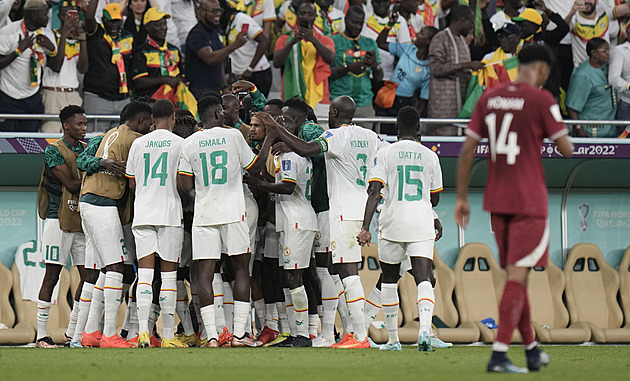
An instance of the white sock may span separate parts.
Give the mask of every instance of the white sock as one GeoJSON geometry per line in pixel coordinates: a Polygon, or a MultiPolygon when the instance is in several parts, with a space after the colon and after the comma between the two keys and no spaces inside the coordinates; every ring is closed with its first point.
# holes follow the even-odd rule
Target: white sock
{"type": "Polygon", "coordinates": [[[104,320],[103,335],[106,337],[110,337],[116,334],[116,319],[119,307],[122,301],[122,285],[123,275],[124,274],[112,271],[107,271],[104,290],[105,311],[104,320]]]}
{"type": "Polygon", "coordinates": [[[252,305],[250,300],[250,302],[249,311],[247,315],[247,321],[245,327],[245,332],[248,333],[254,332],[252,330],[253,327],[252,324],[252,317],[253,319],[252,310],[252,305]]]}
{"type": "Polygon", "coordinates": [[[235,300],[234,303],[234,319],[233,317],[234,324],[234,328],[233,335],[236,337],[241,338],[245,335],[248,316],[250,313],[250,302],[239,301],[235,300]]]}
{"type": "Polygon", "coordinates": [[[230,282],[223,282],[223,292],[224,296],[223,298],[223,302],[225,317],[225,325],[231,333],[233,332],[234,318],[234,301],[232,289],[230,282]]]}
{"type": "Polygon", "coordinates": [[[163,323],[163,337],[169,340],[174,340],[174,331],[175,327],[174,323],[175,319],[175,312],[177,296],[177,271],[171,271],[169,272],[161,272],[162,282],[160,292],[159,302],[162,313],[163,323]]]}
{"type": "Polygon", "coordinates": [[[320,319],[318,314],[309,314],[308,317],[309,325],[308,329],[309,333],[310,336],[315,337],[317,336],[320,323],[320,319]]]}
{"type": "Polygon", "coordinates": [[[190,314],[188,296],[185,284],[183,280],[177,280],[177,294],[176,311],[184,329],[184,334],[188,336],[195,334],[190,314]]]}
{"type": "Polygon", "coordinates": [[[37,305],[38,309],[37,314],[37,340],[42,338],[48,336],[47,328],[47,324],[50,310],[51,306],[51,302],[49,301],[38,300],[37,305]]]}
{"type": "Polygon", "coordinates": [[[344,285],[344,289],[346,296],[346,301],[348,308],[349,317],[352,323],[356,340],[361,341],[366,340],[366,332],[364,322],[364,301],[365,303],[364,293],[360,278],[358,275],[353,275],[345,278],[342,281],[344,285]]]}
{"type": "Polygon", "coordinates": [[[151,306],[149,318],[148,322],[149,332],[148,332],[151,336],[155,326],[156,323],[159,318],[161,309],[160,308],[159,304],[156,304],[152,303],[151,306]]]}
{"type": "Polygon", "coordinates": [[[339,314],[343,329],[344,333],[349,333],[353,332],[352,325],[350,320],[344,291],[344,287],[342,282],[338,274],[334,274],[336,275],[331,275],[337,289],[338,297],[338,301],[337,310],[339,314]]]}
{"type": "Polygon", "coordinates": [[[290,330],[285,302],[277,302],[275,303],[279,321],[280,325],[279,330],[283,333],[288,333],[290,330]]]}
{"type": "Polygon", "coordinates": [[[82,333],[85,327],[90,309],[90,305],[92,300],[92,296],[94,288],[94,285],[90,283],[84,282],[81,293],[80,298],[79,314],[78,315],[72,342],[79,343],[81,339],[82,333]]]}
{"type": "Polygon", "coordinates": [[[262,329],[265,323],[265,312],[266,314],[264,299],[260,299],[253,302],[256,318],[257,318],[261,328],[262,329]]]}
{"type": "Polygon", "coordinates": [[[222,332],[224,327],[226,327],[225,315],[224,296],[223,282],[222,279],[221,274],[215,272],[212,284],[213,291],[214,295],[215,317],[215,323],[218,330],[222,332]]]}
{"type": "Polygon", "coordinates": [[[279,321],[278,314],[275,303],[268,303],[266,304],[265,305],[265,326],[266,326],[272,330],[277,331],[279,331],[278,322],[279,321]]]}
{"type": "MultiPolygon", "coordinates": [[[[293,304],[294,317],[296,328],[296,334],[305,337],[309,338],[308,319],[308,300],[306,292],[304,286],[301,286],[290,290],[290,294],[293,304]]],[[[292,331],[292,336],[294,336],[292,331]]]]}
{"type": "Polygon", "coordinates": [[[66,333],[65,333],[67,337],[73,337],[76,327],[80,306],[80,302],[75,300],[73,303],[73,307],[70,315],[69,322],[68,326],[67,327],[66,333]]]}
{"type": "Polygon", "coordinates": [[[92,333],[101,329],[99,329],[101,322],[101,317],[104,307],[104,287],[106,275],[102,272],[99,272],[99,275],[93,289],[93,292],[87,319],[85,329],[85,333],[92,333]]]}
{"type": "Polygon", "coordinates": [[[149,321],[153,296],[152,284],[154,275],[154,268],[138,268],[138,283],[136,287],[136,298],[137,312],[139,328],[138,333],[145,332],[151,334],[152,330],[149,327],[149,321]]]}
{"type": "Polygon", "coordinates": [[[322,325],[322,336],[329,338],[334,337],[334,322],[338,304],[339,302],[339,296],[336,285],[327,268],[323,267],[317,267],[317,272],[321,285],[321,292],[323,312],[321,321],[322,325]]]}
{"type": "Polygon", "coordinates": [[[389,336],[388,344],[393,344],[399,341],[398,330],[398,320],[399,298],[397,290],[397,283],[382,283],[382,307],[387,329],[389,336]]]}
{"type": "Polygon", "coordinates": [[[285,307],[287,316],[288,324],[290,335],[295,337],[298,333],[294,308],[294,304],[292,298],[291,290],[287,288],[283,288],[285,299],[285,307]]]}
{"type": "Polygon", "coordinates": [[[129,300],[129,318],[128,333],[127,340],[138,336],[139,326],[137,311],[137,305],[134,298],[133,299],[130,295],[129,300]]]}
{"type": "Polygon", "coordinates": [[[417,304],[419,316],[420,324],[419,333],[426,332],[431,334],[431,326],[432,318],[434,307],[434,292],[430,282],[426,281],[418,283],[417,290],[418,300],[417,304]]]}
{"type": "Polygon", "coordinates": [[[217,329],[215,323],[215,308],[213,304],[201,307],[200,308],[200,315],[204,325],[205,329],[205,333],[207,336],[208,340],[213,339],[218,339],[217,329]]]}
{"type": "Polygon", "coordinates": [[[365,326],[367,331],[369,327],[372,322],[376,317],[381,308],[381,291],[375,285],[365,302],[364,320],[365,326]]]}

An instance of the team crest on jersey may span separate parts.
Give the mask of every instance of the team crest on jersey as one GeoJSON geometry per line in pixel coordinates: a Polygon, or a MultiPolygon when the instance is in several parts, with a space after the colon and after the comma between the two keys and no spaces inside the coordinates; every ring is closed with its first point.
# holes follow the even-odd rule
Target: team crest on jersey
{"type": "Polygon", "coordinates": [[[291,170],[291,160],[283,160],[282,163],[282,169],[283,171],[287,171],[291,170]]]}
{"type": "Polygon", "coordinates": [[[331,250],[334,251],[336,250],[336,241],[331,241],[331,250]]]}
{"type": "Polygon", "coordinates": [[[285,257],[288,257],[291,253],[291,251],[289,247],[285,247],[283,253],[285,257]]]}
{"type": "Polygon", "coordinates": [[[320,240],[322,235],[321,236],[321,232],[319,231],[317,231],[315,235],[315,240],[320,240]]]}

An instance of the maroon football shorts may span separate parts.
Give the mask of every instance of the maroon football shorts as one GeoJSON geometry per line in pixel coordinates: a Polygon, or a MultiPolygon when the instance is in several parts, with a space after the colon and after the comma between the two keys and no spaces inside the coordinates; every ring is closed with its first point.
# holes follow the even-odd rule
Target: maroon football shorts
{"type": "Polygon", "coordinates": [[[518,215],[491,214],[491,222],[498,246],[499,252],[500,263],[503,269],[509,264],[521,267],[546,267],[548,260],[549,230],[548,220],[546,217],[518,215]]]}

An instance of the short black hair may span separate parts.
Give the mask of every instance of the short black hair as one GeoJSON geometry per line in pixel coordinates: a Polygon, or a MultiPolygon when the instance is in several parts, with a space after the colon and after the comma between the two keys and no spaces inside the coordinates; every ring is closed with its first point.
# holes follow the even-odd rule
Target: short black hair
{"type": "Polygon", "coordinates": [[[410,106],[403,106],[399,111],[397,115],[396,126],[399,131],[410,132],[417,132],[419,125],[419,121],[420,115],[416,107],[410,106]]]}
{"type": "Polygon", "coordinates": [[[161,99],[156,101],[152,108],[152,112],[153,118],[157,119],[164,118],[168,118],[172,116],[175,112],[175,107],[172,101],[165,99],[161,99]]]}
{"type": "MultiPolygon", "coordinates": [[[[134,101],[142,102],[146,103],[150,105],[154,104],[156,101],[156,99],[151,97],[147,95],[139,97],[134,101]]],[[[126,113],[130,103],[129,103],[124,106],[123,107],[120,113],[120,123],[125,123],[127,119],[127,117],[126,113]]]]}
{"type": "Polygon", "coordinates": [[[346,13],[346,17],[351,14],[354,13],[363,17],[365,17],[365,12],[362,6],[360,5],[353,5],[349,7],[346,13]]]}
{"type": "Polygon", "coordinates": [[[318,123],[317,117],[312,107],[308,106],[307,120],[309,120],[315,123],[318,123]]]}
{"type": "Polygon", "coordinates": [[[157,100],[154,98],[148,95],[144,95],[144,96],[139,97],[135,100],[147,103],[153,105],[157,100]]]}
{"type": "Polygon", "coordinates": [[[187,109],[177,109],[175,112],[176,118],[184,117],[188,116],[194,119],[194,114],[193,116],[192,112],[187,109]]]}
{"type": "Polygon", "coordinates": [[[152,116],[152,107],[148,103],[135,100],[128,104],[124,112],[125,118],[123,122],[127,122],[136,118],[141,114],[145,113],[152,116]]]}
{"type": "Polygon", "coordinates": [[[282,99],[275,98],[267,101],[266,105],[275,106],[282,108],[284,107],[284,101],[280,100],[282,99]]]}
{"type": "Polygon", "coordinates": [[[185,139],[191,135],[194,131],[195,126],[197,125],[197,120],[191,115],[176,116],[175,124],[173,129],[173,133],[185,139]]]}
{"type": "Polygon", "coordinates": [[[199,115],[203,118],[203,116],[207,114],[211,109],[218,107],[222,107],[222,103],[220,99],[214,96],[210,95],[203,96],[198,102],[197,105],[199,115]]]}
{"type": "Polygon", "coordinates": [[[468,17],[474,15],[473,10],[467,5],[457,5],[451,8],[451,23],[453,23],[463,18],[468,17]]]}
{"type": "Polygon", "coordinates": [[[430,26],[425,26],[426,30],[429,31],[429,34],[431,40],[439,31],[436,27],[430,26]]]}
{"type": "Polygon", "coordinates": [[[284,102],[284,107],[288,107],[288,108],[292,109],[299,114],[304,117],[307,117],[309,110],[309,106],[303,99],[296,97],[294,97],[289,99],[284,102]]]}
{"type": "Polygon", "coordinates": [[[554,64],[554,57],[553,53],[549,47],[545,45],[534,44],[530,44],[522,48],[522,49],[517,55],[520,65],[526,65],[532,63],[541,61],[547,63],[551,69],[554,64]]]}
{"type": "Polygon", "coordinates": [[[589,40],[586,46],[586,50],[588,57],[591,57],[591,54],[593,50],[597,50],[604,45],[609,43],[602,38],[596,37],[589,40]]]}
{"type": "Polygon", "coordinates": [[[60,110],[59,117],[62,124],[66,122],[77,114],[85,114],[85,110],[80,106],[76,105],[69,105],[60,110]]]}

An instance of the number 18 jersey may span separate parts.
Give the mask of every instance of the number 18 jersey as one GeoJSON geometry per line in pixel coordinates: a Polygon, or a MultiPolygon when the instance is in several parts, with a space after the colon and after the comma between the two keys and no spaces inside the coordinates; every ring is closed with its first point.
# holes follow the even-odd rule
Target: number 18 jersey
{"type": "Polygon", "coordinates": [[[376,154],[370,174],[370,182],[376,181],[382,183],[384,187],[382,191],[384,203],[379,220],[380,237],[391,241],[402,242],[413,242],[434,239],[435,235],[432,206],[430,199],[430,194],[442,191],[442,175],[438,155],[418,142],[409,140],[402,140],[381,149],[376,154]]]}
{"type": "Polygon", "coordinates": [[[541,159],[541,150],[544,137],[553,141],[569,133],[563,123],[559,107],[549,92],[523,83],[515,83],[495,87],[485,92],[479,100],[466,131],[466,135],[478,141],[487,137],[489,146],[488,175],[484,200],[484,209],[494,214],[513,214],[546,217],[548,213],[547,191],[541,159]]]}

